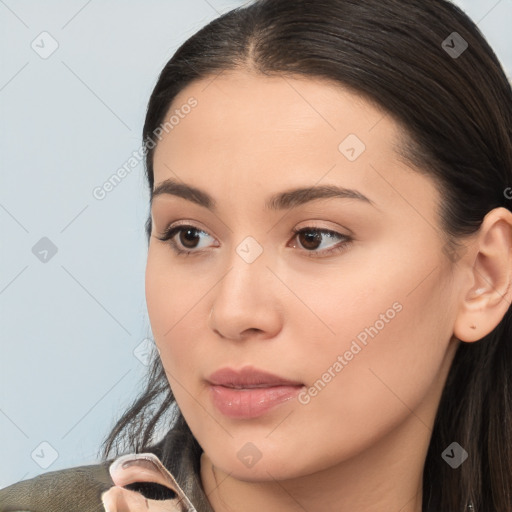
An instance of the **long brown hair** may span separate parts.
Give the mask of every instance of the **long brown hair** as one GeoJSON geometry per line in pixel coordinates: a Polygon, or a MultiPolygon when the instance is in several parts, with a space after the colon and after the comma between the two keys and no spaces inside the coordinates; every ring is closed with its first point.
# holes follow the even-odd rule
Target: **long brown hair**
{"type": "MultiPolygon", "coordinates": [[[[443,197],[439,210],[443,232],[455,247],[458,236],[474,233],[489,210],[501,206],[511,209],[505,190],[512,185],[512,89],[497,57],[477,27],[458,7],[445,0],[258,0],[220,16],[185,41],[163,69],[149,101],[143,133],[146,149],[146,167],[149,190],[153,188],[154,131],[161,125],[175,96],[194,80],[203,79],[226,70],[250,68],[262,74],[286,74],[329,79],[347,87],[384,109],[402,126],[404,133],[403,157],[438,183],[443,197]]],[[[464,511],[471,502],[474,512],[510,512],[512,508],[512,321],[510,308],[498,326],[476,343],[461,343],[454,359],[437,412],[423,474],[423,510],[431,512],[464,511]],[[455,440],[469,453],[466,461],[454,470],[440,455],[455,440]]],[[[145,389],[116,424],[102,445],[104,459],[114,448],[140,451],[154,443],[157,426],[189,430],[177,407],[159,357],[155,353],[145,389]]],[[[151,227],[150,216],[145,224],[149,242],[151,227]]]]}

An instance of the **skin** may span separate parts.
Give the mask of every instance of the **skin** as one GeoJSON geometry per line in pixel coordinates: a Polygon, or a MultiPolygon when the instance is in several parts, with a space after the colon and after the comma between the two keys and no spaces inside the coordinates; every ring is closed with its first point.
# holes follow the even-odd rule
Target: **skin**
{"type": "Polygon", "coordinates": [[[214,511],[382,511],[421,512],[422,473],[437,406],[458,344],[480,340],[500,322],[511,301],[511,213],[501,207],[488,213],[478,233],[464,239],[460,258],[448,258],[436,208],[441,197],[433,181],[407,165],[395,150],[401,135],[400,126],[387,114],[353,93],[323,79],[265,77],[248,70],[238,70],[192,83],[173,100],[171,112],[194,96],[199,104],[157,143],[154,159],[155,186],[169,178],[198,187],[215,198],[217,213],[174,195],[158,195],[152,201],[153,228],[146,267],[146,298],[152,330],[170,384],[183,415],[204,451],[201,460],[201,480],[214,511]],[[293,398],[255,419],[235,419],[224,416],[212,403],[206,378],[218,368],[250,365],[304,384],[306,391],[350,348],[353,340],[397,303],[402,308],[306,405],[293,398]],[[355,189],[369,198],[373,205],[356,199],[321,199],[284,211],[266,211],[263,204],[270,195],[296,187],[330,184],[355,189]],[[174,238],[180,248],[204,252],[185,256],[174,253],[169,243],[159,240],[168,226],[178,222],[198,227],[197,249],[178,234],[174,238]],[[324,236],[315,248],[293,230],[308,227],[332,230],[353,239],[343,250],[326,255],[325,250],[340,245],[343,239],[324,236]],[[367,148],[351,162],[337,147],[350,134],[356,134],[367,148]],[[248,235],[253,237],[264,251],[250,264],[235,251],[248,235]],[[236,454],[250,441],[262,458],[249,468],[236,454]]]}

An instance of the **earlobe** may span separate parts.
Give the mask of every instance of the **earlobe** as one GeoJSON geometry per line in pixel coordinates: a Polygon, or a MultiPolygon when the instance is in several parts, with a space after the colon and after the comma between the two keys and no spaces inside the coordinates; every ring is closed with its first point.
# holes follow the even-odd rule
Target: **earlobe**
{"type": "Polygon", "coordinates": [[[460,340],[466,342],[478,341],[494,330],[503,318],[510,306],[512,298],[512,213],[504,208],[496,208],[486,215],[479,230],[472,250],[468,251],[464,260],[468,273],[467,286],[462,291],[461,302],[454,326],[454,335],[460,340]]]}

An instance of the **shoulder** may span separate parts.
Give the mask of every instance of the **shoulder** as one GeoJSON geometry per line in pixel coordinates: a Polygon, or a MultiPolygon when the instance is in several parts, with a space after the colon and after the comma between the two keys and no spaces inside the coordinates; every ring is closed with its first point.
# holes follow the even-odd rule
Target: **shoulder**
{"type": "MultiPolygon", "coordinates": [[[[105,512],[101,495],[115,485],[109,471],[111,465],[119,456],[115,457],[97,464],[73,467],[45,473],[31,479],[18,482],[0,490],[0,512],[105,512]]],[[[159,458],[163,457],[166,461],[177,473],[177,478],[194,499],[204,506],[200,510],[210,510],[198,481],[196,452],[190,449],[190,439],[181,432],[171,431],[159,443],[145,448],[145,452],[151,453],[159,458]]]]}
{"type": "Polygon", "coordinates": [[[0,490],[0,512],[28,511],[33,512],[48,512],[49,510],[57,512],[67,512],[71,510],[78,512],[104,512],[100,495],[114,485],[108,469],[113,460],[108,460],[98,464],[74,467],[45,473],[34,478],[18,482],[0,490]]]}

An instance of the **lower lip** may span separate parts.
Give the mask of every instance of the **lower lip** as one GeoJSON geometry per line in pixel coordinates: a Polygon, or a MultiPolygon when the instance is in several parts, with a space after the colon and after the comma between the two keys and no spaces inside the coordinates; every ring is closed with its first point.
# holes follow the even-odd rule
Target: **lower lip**
{"type": "Polygon", "coordinates": [[[247,419],[261,416],[271,409],[295,397],[299,393],[303,386],[276,386],[264,388],[238,389],[215,385],[210,385],[213,403],[223,415],[233,418],[243,418],[247,419]]]}

